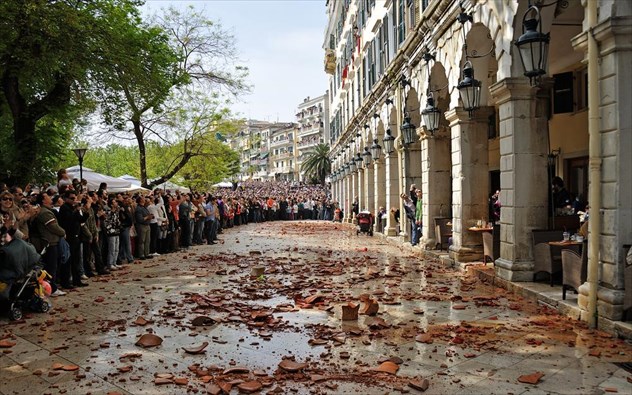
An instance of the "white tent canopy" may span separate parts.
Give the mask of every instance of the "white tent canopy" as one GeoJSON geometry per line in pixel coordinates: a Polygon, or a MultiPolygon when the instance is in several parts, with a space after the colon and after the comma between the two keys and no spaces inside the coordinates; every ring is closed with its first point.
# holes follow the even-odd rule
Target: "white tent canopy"
{"type": "MultiPolygon", "coordinates": [[[[165,183],[154,186],[153,189],[164,189],[172,191],[179,191],[183,193],[189,193],[190,189],[176,184],[169,181],[165,182],[165,183]]],[[[141,181],[135,177],[130,175],[124,175],[117,178],[131,182],[133,186],[141,186],[141,181]]]]}
{"type": "Polygon", "coordinates": [[[156,188],[171,191],[178,191],[182,193],[190,193],[190,189],[189,188],[178,185],[169,181],[164,182],[166,183],[159,184],[153,187],[155,190],[156,188]]]}
{"type": "MultiPolygon", "coordinates": [[[[91,169],[83,167],[83,177],[88,183],[88,190],[97,191],[101,183],[106,182],[108,192],[116,193],[119,192],[128,192],[138,190],[138,188],[133,188],[132,183],[129,181],[95,172],[91,169]]],[[[80,170],[79,166],[74,166],[66,169],[66,170],[70,178],[80,178],[80,170]]]]}
{"type": "Polygon", "coordinates": [[[233,186],[234,185],[230,182],[221,182],[214,184],[213,187],[222,188],[232,188],[233,186]]]}

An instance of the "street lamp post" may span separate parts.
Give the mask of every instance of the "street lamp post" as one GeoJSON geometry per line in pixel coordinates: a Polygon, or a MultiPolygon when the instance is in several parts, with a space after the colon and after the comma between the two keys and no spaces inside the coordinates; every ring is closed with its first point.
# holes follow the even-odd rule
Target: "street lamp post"
{"type": "Polygon", "coordinates": [[[74,148],[73,151],[77,157],[79,161],[80,173],[80,178],[79,183],[81,188],[83,188],[82,184],[83,176],[83,160],[87,150],[87,148],[74,148]]]}

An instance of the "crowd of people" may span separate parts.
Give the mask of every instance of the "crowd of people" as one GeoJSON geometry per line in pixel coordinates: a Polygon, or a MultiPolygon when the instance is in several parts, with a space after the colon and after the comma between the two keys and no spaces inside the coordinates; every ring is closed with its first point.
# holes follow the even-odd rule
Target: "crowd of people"
{"type": "Polygon", "coordinates": [[[196,192],[188,193],[158,189],[145,193],[109,193],[107,184],[103,184],[96,190],[87,190],[87,183],[70,179],[63,168],[58,174],[58,184],[23,188],[0,184],[0,222],[3,248],[14,241],[27,244],[40,253],[42,266],[51,276],[52,296],[63,296],[69,289],[88,286],[89,277],[110,274],[125,265],[203,244],[215,245],[224,229],[263,221],[320,219],[332,221],[336,205],[331,200],[325,187],[292,182],[276,182],[246,181],[229,188],[200,193],[196,192]]]}

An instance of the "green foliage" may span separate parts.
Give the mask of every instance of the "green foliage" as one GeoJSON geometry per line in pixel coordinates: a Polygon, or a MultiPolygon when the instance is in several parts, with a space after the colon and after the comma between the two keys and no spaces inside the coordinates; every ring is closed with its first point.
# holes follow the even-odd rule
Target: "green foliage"
{"type": "Polygon", "coordinates": [[[34,177],[45,179],[57,168],[76,164],[76,159],[69,150],[88,116],[94,125],[95,111],[109,125],[108,129],[98,128],[98,134],[109,136],[113,142],[119,137],[134,138],[138,145],[131,147],[113,144],[91,148],[84,162],[85,166],[110,175],[133,174],[142,179],[153,178],[167,179],[184,174],[197,184],[234,174],[234,156],[212,136],[229,136],[234,132],[230,120],[229,101],[221,98],[226,91],[234,96],[249,89],[244,82],[248,70],[236,64],[234,37],[190,7],[187,11],[169,10],[161,17],[149,22],[142,20],[139,8],[141,0],[0,0],[0,156],[0,166],[7,170],[0,178],[13,177],[16,182],[26,183],[34,177]],[[204,174],[187,168],[187,162],[199,156],[202,164],[213,169],[204,174]],[[133,154],[137,163],[130,162],[133,154]]]}
{"type": "Polygon", "coordinates": [[[329,157],[329,146],[326,144],[318,144],[313,152],[311,152],[309,156],[301,165],[301,171],[303,171],[308,178],[318,180],[323,186],[325,183],[326,176],[331,173],[331,161],[329,157]]]}
{"type": "Polygon", "coordinates": [[[30,181],[31,175],[41,176],[41,169],[54,165],[55,158],[61,156],[61,150],[66,149],[74,127],[86,112],[93,109],[94,80],[108,71],[103,68],[103,54],[106,50],[117,51],[112,45],[125,41],[117,38],[125,31],[121,26],[133,27],[139,19],[138,7],[141,2],[134,0],[98,0],[88,1],[66,0],[49,1],[41,0],[7,0],[0,2],[0,77],[2,81],[2,94],[0,98],[0,138],[4,143],[3,148],[12,155],[5,156],[5,166],[14,173],[14,179],[18,182],[30,181]]]}

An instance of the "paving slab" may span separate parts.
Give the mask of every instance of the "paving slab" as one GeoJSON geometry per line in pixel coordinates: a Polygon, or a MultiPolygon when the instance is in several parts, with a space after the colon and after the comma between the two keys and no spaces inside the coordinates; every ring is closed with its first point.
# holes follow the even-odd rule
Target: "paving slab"
{"type": "Polygon", "coordinates": [[[353,226],[318,221],[251,224],[223,231],[221,245],[202,246],[130,264],[109,276],[91,278],[90,286],[51,300],[54,308],[47,314],[30,313],[19,323],[0,317],[0,339],[16,343],[0,350],[0,394],[158,394],[205,393],[207,384],[233,383],[232,395],[238,393],[237,384],[248,380],[262,383],[260,393],[347,394],[421,393],[408,384],[415,380],[428,379],[427,394],[501,394],[632,393],[632,375],[612,362],[632,362],[632,346],[606,333],[587,329],[584,323],[483,281],[477,275],[444,266],[442,262],[385,239],[356,236],[353,226]],[[376,316],[360,315],[356,321],[342,321],[342,305],[361,302],[369,296],[380,305],[376,316]],[[144,349],[135,343],[147,332],[161,337],[162,344],[144,349]],[[306,365],[294,373],[278,366],[287,357],[306,365]],[[521,383],[518,377],[537,372],[545,374],[537,384],[521,383]],[[398,366],[394,375],[374,370],[385,360],[398,366]],[[193,326],[194,318],[206,315],[213,320],[208,326],[193,326]],[[197,355],[184,350],[201,346],[205,342],[209,344],[197,355]],[[264,267],[264,275],[251,276],[256,267],[264,267]]]}

